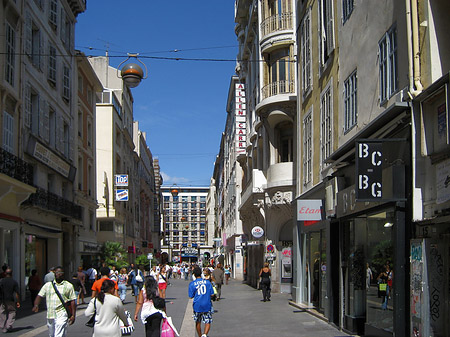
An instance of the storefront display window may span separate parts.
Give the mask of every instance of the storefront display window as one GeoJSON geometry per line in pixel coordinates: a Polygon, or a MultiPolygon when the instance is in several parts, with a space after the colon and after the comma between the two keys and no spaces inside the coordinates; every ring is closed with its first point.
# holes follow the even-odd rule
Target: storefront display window
{"type": "Polygon", "coordinates": [[[367,324],[378,329],[393,332],[393,302],[392,298],[393,276],[393,241],[394,213],[392,209],[351,219],[344,224],[344,234],[342,270],[344,282],[344,308],[347,328],[354,330],[363,323],[367,324]],[[386,286],[378,286],[382,281],[386,286]]]}
{"type": "Polygon", "coordinates": [[[327,266],[325,230],[320,230],[318,231],[310,232],[306,234],[306,260],[305,277],[308,293],[305,299],[309,299],[309,301],[319,312],[324,312],[327,303],[326,299],[327,289],[327,279],[326,274],[327,270],[327,266]]]}

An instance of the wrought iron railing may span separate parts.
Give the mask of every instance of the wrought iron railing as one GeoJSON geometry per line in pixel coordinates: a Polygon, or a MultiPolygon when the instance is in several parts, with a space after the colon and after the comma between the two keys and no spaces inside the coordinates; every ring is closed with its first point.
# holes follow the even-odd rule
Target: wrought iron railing
{"type": "Polygon", "coordinates": [[[1,148],[0,149],[0,172],[20,181],[24,183],[29,185],[33,185],[33,166],[11,153],[1,148]]]}
{"type": "Polygon", "coordinates": [[[29,198],[22,205],[30,205],[38,207],[58,213],[78,220],[82,220],[82,207],[77,205],[72,202],[65,199],[56,195],[38,187],[36,193],[31,194],[29,198]]]}
{"type": "Polygon", "coordinates": [[[267,85],[262,88],[263,99],[280,94],[284,94],[295,93],[295,83],[294,81],[290,81],[282,80],[284,81],[279,81],[267,84],[267,85]]]}
{"type": "Polygon", "coordinates": [[[288,13],[283,13],[279,15],[274,15],[267,18],[261,23],[261,33],[262,37],[274,32],[284,30],[293,30],[293,12],[288,13]]]}

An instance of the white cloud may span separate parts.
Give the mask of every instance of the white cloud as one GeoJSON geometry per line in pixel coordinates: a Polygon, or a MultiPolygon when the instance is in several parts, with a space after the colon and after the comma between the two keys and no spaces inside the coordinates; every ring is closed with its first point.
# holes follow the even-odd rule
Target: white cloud
{"type": "Polygon", "coordinates": [[[189,179],[182,177],[172,177],[165,173],[166,172],[161,172],[161,174],[163,178],[163,183],[164,185],[180,183],[189,183],[190,181],[189,179]]]}

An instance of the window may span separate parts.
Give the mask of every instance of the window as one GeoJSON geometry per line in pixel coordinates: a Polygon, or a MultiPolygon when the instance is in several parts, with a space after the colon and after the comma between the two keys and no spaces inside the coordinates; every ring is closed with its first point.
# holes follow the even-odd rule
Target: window
{"type": "Polygon", "coordinates": [[[11,25],[6,21],[6,59],[5,76],[5,80],[12,86],[14,86],[15,68],[15,32],[11,25]]]}
{"type": "Polygon", "coordinates": [[[293,127],[292,123],[288,122],[284,122],[276,126],[275,131],[277,138],[277,163],[286,162],[293,162],[293,127]]]}
{"type": "Polygon", "coordinates": [[[343,23],[345,23],[349,18],[353,10],[354,6],[354,0],[342,0],[342,9],[343,23]]]}
{"type": "Polygon", "coordinates": [[[63,65],[63,92],[62,97],[67,101],[71,100],[70,99],[70,68],[65,65],[63,65]]]}
{"type": "Polygon", "coordinates": [[[357,119],[357,74],[356,70],[345,80],[344,85],[344,132],[349,131],[352,127],[356,125],[357,119]]]}
{"type": "Polygon", "coordinates": [[[319,0],[319,33],[320,39],[319,48],[320,60],[320,64],[323,68],[325,66],[330,56],[334,49],[334,30],[333,7],[333,0],[319,0]]]}
{"type": "Polygon", "coordinates": [[[294,93],[294,88],[292,64],[290,56],[290,49],[284,49],[275,51],[268,55],[266,59],[265,80],[266,84],[263,89],[263,98],[270,97],[279,94],[290,93],[294,93]]]}
{"type": "Polygon", "coordinates": [[[7,112],[5,110],[3,113],[3,149],[11,153],[14,153],[14,117],[7,112]]]}
{"type": "Polygon", "coordinates": [[[87,133],[88,147],[92,147],[92,125],[90,121],[89,121],[87,125],[88,125],[87,128],[87,133]]]}
{"type": "Polygon", "coordinates": [[[302,81],[302,91],[304,95],[309,92],[312,86],[312,73],[311,50],[311,9],[309,8],[303,19],[301,26],[301,62],[302,73],[301,77],[302,81]]]}
{"type": "Polygon", "coordinates": [[[303,176],[303,180],[305,185],[309,184],[312,180],[312,155],[313,151],[312,144],[312,135],[313,131],[312,120],[312,107],[303,120],[303,176]]]}
{"type": "Polygon", "coordinates": [[[321,161],[322,165],[326,159],[331,155],[332,149],[332,115],[333,107],[332,92],[331,87],[329,84],[326,89],[322,92],[321,97],[321,103],[320,107],[321,115],[321,161]]]}
{"type": "Polygon", "coordinates": [[[29,13],[28,13],[25,20],[25,53],[29,58],[34,66],[42,69],[43,55],[42,48],[43,38],[40,29],[34,23],[29,13]]]}
{"type": "Polygon", "coordinates": [[[79,191],[83,191],[84,190],[83,185],[83,161],[82,157],[79,157],[78,160],[78,165],[77,169],[78,177],[78,189],[79,191]]]}
{"type": "Polygon", "coordinates": [[[397,47],[396,28],[394,25],[382,38],[379,43],[379,84],[380,82],[379,94],[380,104],[384,103],[389,98],[395,93],[398,87],[397,70],[397,47]]]}
{"type": "Polygon", "coordinates": [[[78,136],[81,137],[82,137],[83,129],[83,115],[82,111],[79,111],[78,114],[78,136]]]}
{"type": "Polygon", "coordinates": [[[69,19],[65,12],[63,8],[61,10],[61,29],[60,36],[63,43],[66,48],[70,48],[71,27],[69,19]]]}
{"type": "Polygon", "coordinates": [[[54,29],[58,28],[57,27],[58,17],[58,4],[57,0],[50,0],[49,13],[49,22],[54,29]]]}
{"type": "Polygon", "coordinates": [[[56,72],[57,66],[56,53],[56,49],[53,45],[49,45],[49,51],[48,62],[49,60],[48,67],[48,80],[53,86],[54,88],[56,85],[56,72]]]}

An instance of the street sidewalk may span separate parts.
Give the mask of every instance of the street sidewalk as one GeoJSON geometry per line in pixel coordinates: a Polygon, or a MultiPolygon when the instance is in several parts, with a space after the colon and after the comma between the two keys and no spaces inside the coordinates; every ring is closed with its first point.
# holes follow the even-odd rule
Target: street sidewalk
{"type": "MultiPolygon", "coordinates": [[[[218,336],[223,337],[249,336],[266,337],[280,336],[287,337],[298,337],[305,336],[324,337],[351,336],[336,329],[331,325],[312,315],[290,305],[291,295],[278,293],[272,294],[271,301],[262,303],[262,292],[255,289],[239,281],[231,280],[229,285],[222,285],[222,300],[212,303],[215,311],[211,330],[209,334],[210,337],[218,336]]],[[[187,307],[180,333],[180,337],[194,337],[194,326],[192,318],[192,300],[190,300],[187,307]]]]}

